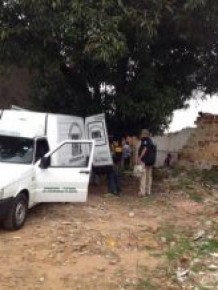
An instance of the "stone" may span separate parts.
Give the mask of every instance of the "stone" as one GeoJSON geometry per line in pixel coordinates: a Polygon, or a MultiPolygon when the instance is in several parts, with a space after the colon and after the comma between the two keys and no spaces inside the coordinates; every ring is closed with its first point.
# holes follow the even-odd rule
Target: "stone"
{"type": "Polygon", "coordinates": [[[102,243],[99,241],[98,240],[96,244],[99,246],[102,246],[102,243]]]}
{"type": "Polygon", "coordinates": [[[208,266],[208,269],[213,271],[218,270],[218,266],[214,264],[212,264],[208,266]]]}
{"type": "Polygon", "coordinates": [[[129,215],[129,217],[134,217],[135,216],[134,212],[130,212],[129,215]]]}
{"type": "Polygon", "coordinates": [[[215,239],[214,238],[214,236],[212,235],[208,235],[208,239],[211,240],[215,239]]]}
{"type": "Polygon", "coordinates": [[[66,221],[61,223],[63,224],[61,225],[72,225],[72,222],[66,221]]]}
{"type": "Polygon", "coordinates": [[[117,260],[113,259],[115,260],[110,260],[109,263],[111,265],[116,265],[117,264],[117,260]]]}
{"type": "Polygon", "coordinates": [[[161,242],[166,243],[167,241],[166,237],[161,237],[161,242]]]}
{"type": "Polygon", "coordinates": [[[197,258],[195,258],[194,260],[193,258],[192,264],[196,264],[201,262],[201,259],[197,258]]]}
{"type": "Polygon", "coordinates": [[[170,246],[173,247],[177,244],[175,243],[177,242],[173,241],[171,243],[170,241],[170,246]]]}
{"type": "Polygon", "coordinates": [[[205,225],[208,226],[212,226],[213,222],[212,224],[212,221],[209,220],[205,222],[205,225]]]}
{"type": "Polygon", "coordinates": [[[185,269],[181,269],[179,268],[176,273],[176,274],[178,281],[183,282],[187,279],[189,272],[190,272],[189,269],[183,270],[185,269]]]}
{"type": "Polygon", "coordinates": [[[198,233],[194,236],[193,240],[196,241],[202,238],[203,238],[204,234],[205,236],[205,231],[203,230],[202,230],[198,231],[198,233]]]}
{"type": "Polygon", "coordinates": [[[42,283],[46,280],[45,279],[43,276],[39,278],[39,282],[42,283]]]}
{"type": "Polygon", "coordinates": [[[98,269],[97,270],[100,272],[103,272],[107,269],[105,267],[101,266],[100,266],[96,268],[98,269]]]}
{"type": "Polygon", "coordinates": [[[215,258],[218,258],[218,253],[210,253],[211,256],[215,258]]]}

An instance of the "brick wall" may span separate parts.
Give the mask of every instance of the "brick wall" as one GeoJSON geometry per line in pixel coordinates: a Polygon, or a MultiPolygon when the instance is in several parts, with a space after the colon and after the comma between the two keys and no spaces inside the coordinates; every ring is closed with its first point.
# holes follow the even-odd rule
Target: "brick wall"
{"type": "Polygon", "coordinates": [[[187,167],[192,167],[200,169],[209,169],[213,167],[218,167],[218,115],[216,115],[205,113],[200,113],[196,121],[197,128],[193,132],[190,137],[187,143],[179,153],[179,165],[187,167]]]}

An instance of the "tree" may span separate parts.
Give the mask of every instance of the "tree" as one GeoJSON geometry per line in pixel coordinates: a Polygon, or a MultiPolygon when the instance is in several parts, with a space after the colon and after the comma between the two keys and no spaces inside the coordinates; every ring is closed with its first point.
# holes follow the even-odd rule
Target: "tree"
{"type": "Polygon", "coordinates": [[[200,90],[206,93],[216,93],[218,86],[217,53],[218,13],[218,3],[214,0],[183,0],[179,1],[163,0],[63,0],[22,0],[16,1],[10,0],[0,2],[0,56],[1,66],[18,65],[28,67],[36,73],[33,82],[32,99],[35,108],[49,111],[85,115],[102,112],[106,113],[110,127],[113,131],[128,132],[134,132],[145,126],[155,132],[163,131],[169,124],[173,110],[184,107],[195,91],[200,90]]]}

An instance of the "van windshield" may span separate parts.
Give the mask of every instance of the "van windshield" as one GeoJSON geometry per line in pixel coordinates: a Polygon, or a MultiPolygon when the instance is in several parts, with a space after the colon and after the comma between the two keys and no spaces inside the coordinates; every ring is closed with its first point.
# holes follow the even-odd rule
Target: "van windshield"
{"type": "Polygon", "coordinates": [[[34,144],[33,139],[28,138],[5,136],[0,135],[0,162],[5,162],[23,164],[31,164],[33,160],[33,148],[34,144]]]}

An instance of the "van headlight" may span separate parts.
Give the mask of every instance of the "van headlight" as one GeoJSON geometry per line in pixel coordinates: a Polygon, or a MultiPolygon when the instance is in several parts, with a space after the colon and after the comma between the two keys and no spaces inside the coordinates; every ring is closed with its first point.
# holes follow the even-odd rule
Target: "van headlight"
{"type": "Polygon", "coordinates": [[[4,188],[0,189],[0,199],[3,199],[4,195],[4,188]]]}

